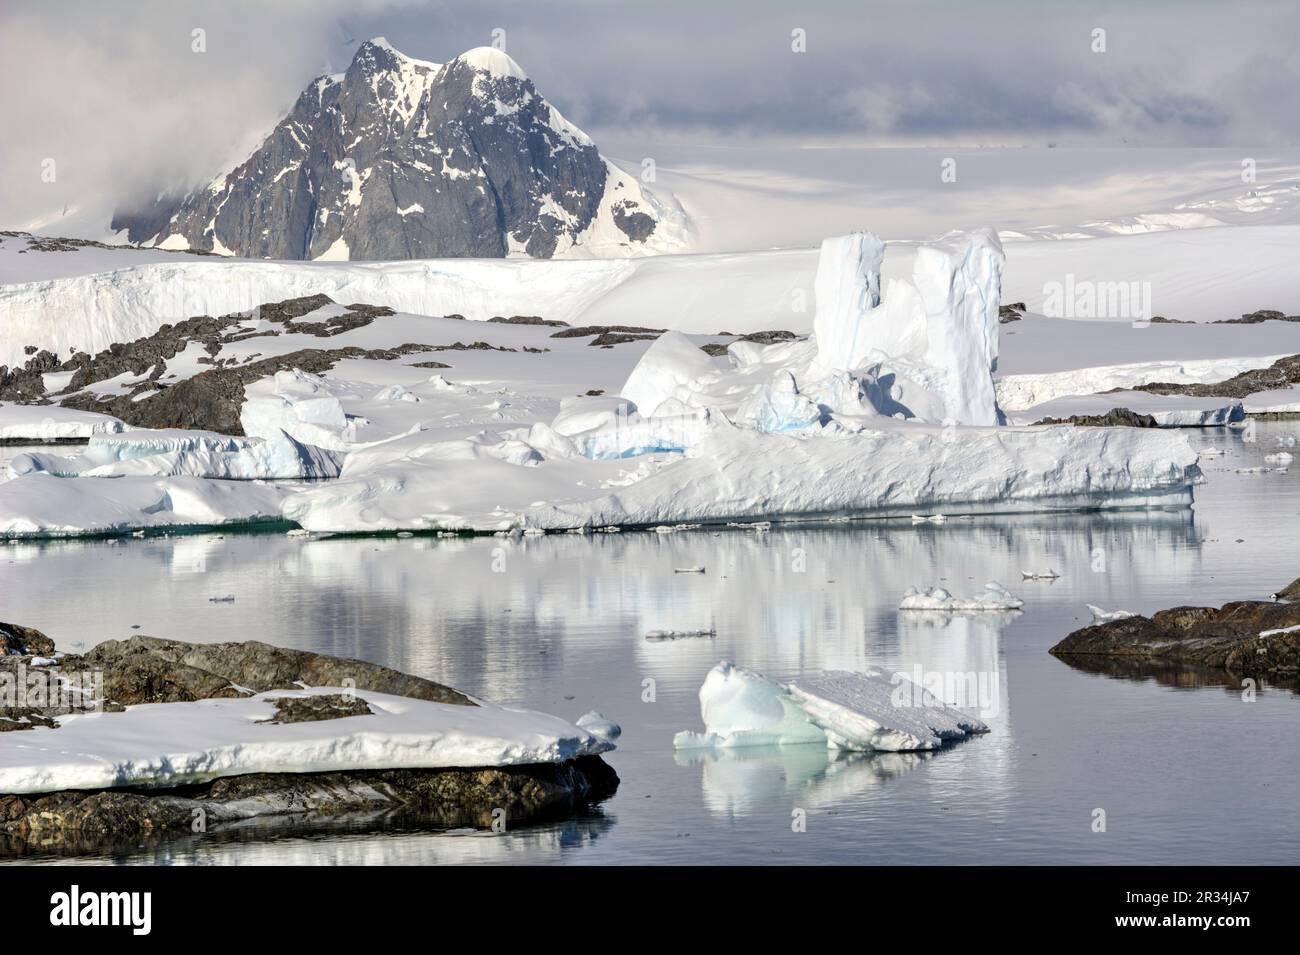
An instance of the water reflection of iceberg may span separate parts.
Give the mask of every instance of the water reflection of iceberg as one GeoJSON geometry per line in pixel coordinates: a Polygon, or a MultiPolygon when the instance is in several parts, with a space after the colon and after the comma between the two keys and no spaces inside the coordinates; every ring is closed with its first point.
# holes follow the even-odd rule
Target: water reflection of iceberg
{"type": "Polygon", "coordinates": [[[892,779],[903,775],[937,754],[929,752],[886,753],[855,753],[833,750],[817,743],[782,747],[751,747],[740,750],[704,749],[678,751],[674,756],[679,766],[701,766],[703,799],[706,808],[715,815],[730,818],[746,817],[785,798],[795,797],[802,808],[823,808],[841,804],[877,789],[892,779]]]}

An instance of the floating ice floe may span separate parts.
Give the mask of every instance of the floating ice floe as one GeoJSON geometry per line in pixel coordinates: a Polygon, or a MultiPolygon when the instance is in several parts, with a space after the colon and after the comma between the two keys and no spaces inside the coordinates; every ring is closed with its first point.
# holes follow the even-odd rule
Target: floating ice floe
{"type": "Polygon", "coordinates": [[[1094,623],[1105,623],[1130,618],[1136,616],[1135,613],[1123,610],[1107,611],[1094,605],[1088,604],[1086,605],[1090,612],[1094,623]]]}
{"type": "Polygon", "coordinates": [[[933,611],[951,613],[1020,610],[1025,602],[1014,596],[1000,583],[988,582],[981,593],[971,598],[957,598],[941,586],[923,590],[914,587],[908,589],[899,605],[899,610],[914,611],[933,611]]]}
{"type": "Polygon", "coordinates": [[[674,568],[674,573],[679,574],[703,574],[706,572],[706,568],[702,566],[693,566],[695,567],[674,568]]]}
{"type": "Polygon", "coordinates": [[[1058,579],[1061,575],[1049,567],[1046,571],[1038,572],[1022,571],[1022,579],[1027,580],[1041,580],[1045,579],[1052,580],[1058,579]]]}
{"type": "Polygon", "coordinates": [[[39,745],[0,748],[0,793],[26,793],[133,786],[172,786],[253,773],[500,766],[558,762],[614,749],[609,741],[557,717],[484,703],[474,706],[446,704],[365,691],[322,687],[303,690],[273,690],[247,698],[135,705],[120,713],[64,716],[58,730],[37,730],[39,745]],[[267,722],[277,714],[272,699],[349,692],[367,703],[372,713],[323,721],[278,724],[267,722]]]}
{"type": "Polygon", "coordinates": [[[988,731],[984,723],[940,702],[900,673],[889,676],[877,670],[854,673],[834,671],[803,677],[786,686],[724,660],[709,672],[699,693],[705,732],[679,732],[673,740],[677,750],[818,744],[836,749],[898,751],[937,749],[946,741],[988,731]]]}
{"type": "Polygon", "coordinates": [[[1294,456],[1288,452],[1280,452],[1269,454],[1264,457],[1265,462],[1271,464],[1285,467],[1290,465],[1294,460],[1294,456]]]}

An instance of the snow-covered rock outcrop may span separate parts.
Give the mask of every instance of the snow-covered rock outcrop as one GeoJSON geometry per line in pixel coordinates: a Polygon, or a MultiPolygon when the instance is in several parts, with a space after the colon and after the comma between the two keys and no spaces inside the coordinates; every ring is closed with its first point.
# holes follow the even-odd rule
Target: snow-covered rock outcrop
{"type": "Polygon", "coordinates": [[[610,741],[555,716],[481,702],[466,706],[354,689],[319,687],[305,690],[273,690],[244,699],[214,699],[129,706],[123,713],[60,716],[57,735],[38,747],[6,747],[0,754],[0,792],[24,793],[131,786],[175,786],[252,773],[307,773],[349,770],[505,766],[561,762],[614,749],[610,741]],[[365,702],[369,714],[305,722],[277,723],[274,701],[343,692],[365,702]]]}

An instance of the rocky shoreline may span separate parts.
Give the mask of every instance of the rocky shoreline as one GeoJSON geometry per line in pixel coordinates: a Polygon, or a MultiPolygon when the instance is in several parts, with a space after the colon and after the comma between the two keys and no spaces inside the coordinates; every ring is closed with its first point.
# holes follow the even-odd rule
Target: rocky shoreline
{"type": "Polygon", "coordinates": [[[1186,606],[1159,611],[1149,617],[1137,615],[1095,624],[1072,632],[1048,651],[1053,655],[1079,668],[1125,676],[1165,675],[1162,682],[1179,683],[1176,671],[1202,670],[1239,684],[1244,679],[1262,680],[1300,690],[1300,579],[1279,591],[1274,601],[1250,600],[1225,603],[1221,608],[1186,606]]]}
{"type": "MultiPolygon", "coordinates": [[[[559,819],[585,812],[616,791],[619,780],[613,769],[596,754],[556,762],[467,768],[365,769],[322,772],[247,773],[163,788],[130,787],[0,794],[0,858],[49,851],[72,853],[113,851],[146,840],[209,834],[252,825],[295,834],[325,827],[437,829],[514,827],[559,819]]],[[[203,645],[143,636],[102,643],[82,655],[55,655],[53,640],[33,629],[0,622],[0,685],[40,689],[33,705],[13,706],[0,699],[0,743],[32,743],[31,734],[58,734],[64,717],[90,711],[101,711],[106,722],[130,705],[244,698],[252,694],[314,686],[338,686],[455,706],[476,707],[478,702],[450,687],[372,663],[274,647],[257,641],[203,645]],[[74,672],[95,672],[98,697],[83,702],[57,690],[74,672]]],[[[341,693],[278,699],[272,723],[314,722],[368,714],[365,701],[341,693]]]]}

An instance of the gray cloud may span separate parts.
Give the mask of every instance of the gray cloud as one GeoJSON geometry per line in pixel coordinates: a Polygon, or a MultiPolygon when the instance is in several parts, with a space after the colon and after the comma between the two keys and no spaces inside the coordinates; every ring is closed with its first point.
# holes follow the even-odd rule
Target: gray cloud
{"type": "Polygon", "coordinates": [[[341,0],[212,3],[108,0],[54,4],[9,0],[0,12],[0,80],[5,83],[0,145],[0,226],[15,226],[68,204],[90,212],[208,178],[249,152],[313,76],[344,68],[361,39],[382,34],[410,55],[441,61],[504,30],[508,49],[557,107],[601,142],[673,138],[733,143],[745,137],[784,143],[987,144],[1280,145],[1297,143],[1300,12],[1291,0],[1230,2],[1070,3],[918,0],[689,2],[680,0],[635,4],[574,0],[478,0],[472,3],[341,0]],[[57,182],[40,182],[41,162],[50,157],[57,162],[57,182]],[[793,28],[807,31],[807,53],[790,52],[793,28]],[[1091,30],[1106,29],[1107,52],[1091,52],[1091,30]],[[190,49],[195,28],[206,30],[206,53],[190,49]]]}

